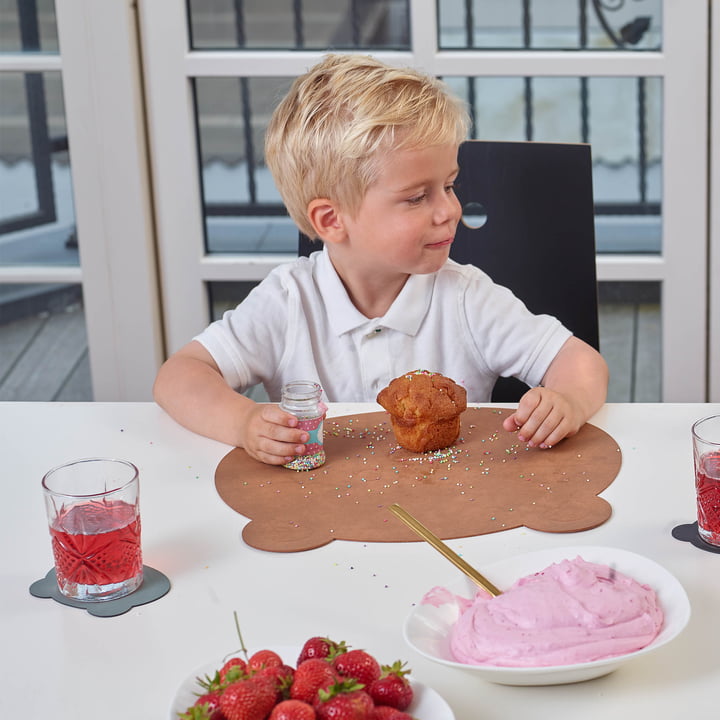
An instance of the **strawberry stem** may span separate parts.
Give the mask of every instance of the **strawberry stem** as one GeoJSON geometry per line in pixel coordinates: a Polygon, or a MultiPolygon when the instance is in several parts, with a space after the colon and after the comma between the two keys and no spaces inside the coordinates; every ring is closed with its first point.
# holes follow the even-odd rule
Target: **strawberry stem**
{"type": "Polygon", "coordinates": [[[248,652],[245,646],[239,624],[238,616],[236,611],[233,611],[233,613],[236,629],[240,643],[241,649],[245,657],[246,661],[248,660],[248,652]]]}

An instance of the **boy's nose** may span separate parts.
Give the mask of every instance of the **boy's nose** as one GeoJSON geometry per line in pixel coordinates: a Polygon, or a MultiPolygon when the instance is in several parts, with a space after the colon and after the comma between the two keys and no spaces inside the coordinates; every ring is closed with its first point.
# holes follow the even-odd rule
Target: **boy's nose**
{"type": "Polygon", "coordinates": [[[462,211],[460,203],[454,193],[444,195],[438,202],[434,210],[434,222],[441,225],[449,220],[459,221],[462,211]]]}

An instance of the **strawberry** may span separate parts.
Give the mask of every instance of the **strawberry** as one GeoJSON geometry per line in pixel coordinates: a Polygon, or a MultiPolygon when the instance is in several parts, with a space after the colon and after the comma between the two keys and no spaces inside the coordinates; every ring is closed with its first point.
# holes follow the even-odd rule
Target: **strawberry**
{"type": "Polygon", "coordinates": [[[408,680],[405,676],[409,674],[410,670],[405,670],[403,661],[397,661],[391,665],[383,665],[381,669],[382,673],[380,678],[371,683],[366,689],[377,705],[385,705],[404,710],[410,705],[413,699],[413,690],[408,680]]]}
{"type": "Polygon", "coordinates": [[[337,682],[327,690],[319,690],[318,699],[315,703],[318,720],[371,720],[374,707],[373,699],[362,689],[363,685],[350,678],[346,678],[337,682]]]}
{"type": "Polygon", "coordinates": [[[326,637],[315,636],[310,638],[304,643],[297,661],[297,665],[301,664],[304,660],[312,658],[319,658],[321,659],[328,658],[332,659],[334,656],[347,650],[344,641],[336,642],[326,637]]]}
{"type": "Polygon", "coordinates": [[[295,669],[288,665],[283,664],[279,666],[269,666],[263,667],[254,674],[256,675],[268,677],[280,684],[290,686],[295,672],[295,669]]]}
{"type": "Polygon", "coordinates": [[[333,661],[333,666],[340,675],[346,677],[353,678],[364,685],[368,687],[371,683],[380,678],[381,672],[381,667],[375,658],[364,650],[350,650],[337,656],[333,661]]]}
{"type": "Polygon", "coordinates": [[[316,700],[318,690],[327,688],[337,680],[337,673],[327,661],[317,658],[311,658],[299,664],[295,671],[292,684],[290,688],[290,698],[299,699],[311,704],[316,700]]]}
{"type": "Polygon", "coordinates": [[[279,667],[283,665],[283,660],[277,653],[271,650],[266,649],[255,652],[250,658],[247,663],[248,670],[253,671],[257,671],[264,667],[279,667]]]}
{"type": "Polygon", "coordinates": [[[245,679],[239,680],[227,686],[220,699],[220,707],[227,720],[265,720],[276,702],[276,693],[272,683],[267,678],[259,677],[252,677],[245,679]]]}
{"type": "Polygon", "coordinates": [[[376,705],[371,716],[371,720],[414,720],[413,717],[406,713],[393,707],[381,705],[376,705]]]}
{"type": "Polygon", "coordinates": [[[245,661],[238,657],[232,657],[224,663],[219,672],[220,681],[224,684],[233,682],[246,676],[247,670],[247,665],[245,661]]]}
{"type": "Polygon", "coordinates": [[[255,676],[260,676],[269,678],[272,682],[276,692],[278,702],[289,697],[289,691],[293,681],[294,673],[294,669],[287,665],[282,665],[278,667],[269,666],[262,668],[255,673],[255,676]]]}
{"type": "Polygon", "coordinates": [[[300,700],[290,699],[281,702],[274,707],[270,715],[268,720],[316,720],[317,716],[313,706],[300,700]]]}
{"type": "Polygon", "coordinates": [[[207,710],[208,710],[212,716],[212,712],[219,708],[221,692],[209,692],[211,693],[206,693],[198,697],[194,704],[196,706],[200,706],[205,705],[207,710]]]}
{"type": "Polygon", "coordinates": [[[193,706],[189,707],[186,712],[179,715],[179,720],[226,720],[219,706],[220,697],[219,693],[214,692],[204,694],[197,699],[193,706]]]}

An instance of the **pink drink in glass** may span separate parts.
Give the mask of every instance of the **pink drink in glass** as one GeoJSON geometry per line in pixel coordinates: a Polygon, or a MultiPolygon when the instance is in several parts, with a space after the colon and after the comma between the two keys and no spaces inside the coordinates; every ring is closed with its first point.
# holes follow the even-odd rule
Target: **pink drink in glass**
{"type": "Polygon", "coordinates": [[[128,592],[137,587],[142,578],[142,558],[140,538],[140,519],[134,506],[122,501],[91,501],[86,503],[75,505],[61,512],[50,529],[58,583],[61,588],[68,588],[75,596],[78,588],[95,586],[99,595],[114,594],[121,586],[128,592]]]}
{"type": "Polygon", "coordinates": [[[707,542],[714,545],[720,546],[720,452],[711,452],[700,456],[696,462],[696,482],[698,525],[700,537],[707,542]]]}
{"type": "Polygon", "coordinates": [[[89,458],[68,463],[49,471],[42,481],[59,591],[66,597],[80,601],[100,601],[120,598],[136,590],[142,583],[143,573],[139,503],[139,476],[137,468],[128,461],[102,458],[89,458]]]}

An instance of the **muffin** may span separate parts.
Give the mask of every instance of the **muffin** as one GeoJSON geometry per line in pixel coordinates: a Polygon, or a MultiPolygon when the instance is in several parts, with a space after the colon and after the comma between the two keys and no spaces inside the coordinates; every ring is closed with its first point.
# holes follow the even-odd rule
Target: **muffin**
{"type": "Polygon", "coordinates": [[[460,414],[467,409],[466,392],[464,388],[442,374],[425,370],[414,370],[394,379],[377,395],[377,401],[390,415],[391,423],[397,443],[406,449],[415,452],[424,452],[446,448],[456,441],[460,432],[460,414]]]}

